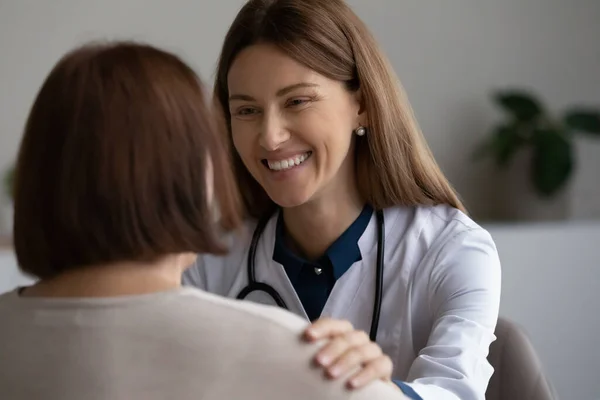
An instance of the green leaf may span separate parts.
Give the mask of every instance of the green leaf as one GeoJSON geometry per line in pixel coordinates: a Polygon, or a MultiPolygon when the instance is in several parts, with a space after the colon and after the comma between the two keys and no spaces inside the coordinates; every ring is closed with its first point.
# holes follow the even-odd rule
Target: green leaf
{"type": "Polygon", "coordinates": [[[491,155],[498,166],[503,167],[508,165],[514,155],[517,151],[525,142],[516,126],[512,125],[502,125],[495,128],[492,132],[491,137],[477,147],[476,148],[473,154],[473,159],[478,160],[486,156],[491,155]]]}
{"type": "Polygon", "coordinates": [[[543,196],[549,197],[557,193],[567,182],[573,171],[574,165],[571,142],[568,139],[562,132],[554,130],[539,130],[535,133],[534,142],[532,166],[532,177],[534,185],[538,193],[543,196]]]}
{"type": "Polygon", "coordinates": [[[577,109],[575,110],[571,110],[566,113],[564,119],[564,123],[570,128],[577,131],[585,132],[589,133],[600,134],[600,112],[591,110],[577,109]]]}
{"type": "Polygon", "coordinates": [[[524,142],[523,138],[520,135],[518,130],[515,126],[507,125],[503,125],[497,127],[494,131],[491,143],[491,151],[493,154],[497,165],[501,167],[508,165],[515,153],[524,142]]]}
{"type": "Polygon", "coordinates": [[[516,90],[511,90],[507,91],[501,91],[494,94],[494,101],[505,110],[512,114],[517,120],[524,122],[529,122],[542,115],[543,111],[541,103],[531,94],[524,91],[516,90]]]}
{"type": "Polygon", "coordinates": [[[5,193],[11,200],[13,197],[13,193],[14,171],[14,167],[10,167],[5,173],[4,178],[4,187],[5,193]]]}

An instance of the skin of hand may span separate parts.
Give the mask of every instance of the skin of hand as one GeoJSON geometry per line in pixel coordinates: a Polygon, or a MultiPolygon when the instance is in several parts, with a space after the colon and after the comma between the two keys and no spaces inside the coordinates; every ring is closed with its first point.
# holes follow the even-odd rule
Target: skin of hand
{"type": "Polygon", "coordinates": [[[321,318],[308,327],[303,334],[305,340],[313,342],[325,339],[329,340],[320,350],[314,359],[315,363],[324,368],[327,375],[331,380],[343,376],[360,366],[358,371],[350,376],[347,382],[348,387],[352,389],[358,389],[376,380],[381,380],[400,390],[392,381],[393,364],[390,358],[384,354],[378,344],[371,341],[367,333],[360,330],[355,330],[350,321],[325,318],[321,318]]]}

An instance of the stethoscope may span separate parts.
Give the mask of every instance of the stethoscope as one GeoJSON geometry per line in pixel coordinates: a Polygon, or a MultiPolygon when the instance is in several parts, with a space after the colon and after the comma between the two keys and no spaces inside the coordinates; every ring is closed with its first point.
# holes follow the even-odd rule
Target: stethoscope
{"type": "MultiPolygon", "coordinates": [[[[278,306],[287,310],[289,309],[282,297],[273,287],[265,283],[256,281],[255,272],[255,261],[258,242],[266,226],[270,219],[270,213],[259,221],[254,231],[249,250],[247,261],[248,285],[243,288],[237,296],[237,299],[244,299],[251,293],[255,291],[262,291],[269,295],[275,302],[278,306]]],[[[383,262],[385,241],[384,218],[382,210],[377,210],[376,215],[378,226],[378,237],[375,294],[373,313],[370,330],[370,340],[375,342],[377,334],[381,308],[382,300],[383,272],[384,266],[383,262]]]]}

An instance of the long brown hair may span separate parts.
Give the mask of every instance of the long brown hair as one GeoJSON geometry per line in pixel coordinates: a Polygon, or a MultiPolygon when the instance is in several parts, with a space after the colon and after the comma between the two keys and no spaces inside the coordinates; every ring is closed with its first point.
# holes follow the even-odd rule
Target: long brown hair
{"type": "MultiPolygon", "coordinates": [[[[250,0],[241,9],[227,33],[218,65],[214,90],[217,104],[231,134],[227,77],[232,64],[242,50],[256,43],[268,43],[274,45],[298,62],[331,79],[344,82],[349,90],[359,90],[367,116],[367,135],[357,138],[356,150],[358,187],[362,197],[376,208],[399,206],[447,204],[464,211],[464,207],[437,164],[421,132],[403,89],[388,61],[365,25],[343,0],[250,0]]],[[[248,214],[257,218],[274,205],[262,188],[246,169],[231,145],[235,162],[235,170],[248,214]]]]}
{"type": "Polygon", "coordinates": [[[175,55],[148,45],[126,42],[87,44],[68,53],[58,62],[44,82],[30,111],[21,145],[16,169],[14,243],[20,269],[41,278],[50,278],[69,269],[121,261],[149,261],[171,253],[196,252],[223,253],[225,249],[215,229],[213,206],[209,204],[206,189],[209,160],[218,176],[214,190],[224,228],[233,228],[241,222],[241,203],[232,170],[224,134],[218,132],[201,83],[191,68],[175,55]]]}

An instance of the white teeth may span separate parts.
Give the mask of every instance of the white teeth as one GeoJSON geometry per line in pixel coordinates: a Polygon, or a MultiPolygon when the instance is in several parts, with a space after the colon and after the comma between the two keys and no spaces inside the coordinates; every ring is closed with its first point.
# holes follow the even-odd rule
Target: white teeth
{"type": "Polygon", "coordinates": [[[285,170],[301,164],[303,162],[310,156],[310,151],[301,155],[284,160],[274,161],[267,161],[269,169],[277,171],[285,170]]]}

